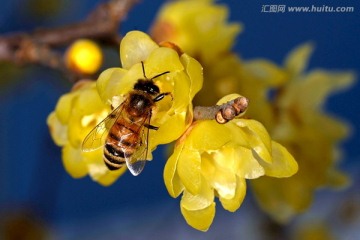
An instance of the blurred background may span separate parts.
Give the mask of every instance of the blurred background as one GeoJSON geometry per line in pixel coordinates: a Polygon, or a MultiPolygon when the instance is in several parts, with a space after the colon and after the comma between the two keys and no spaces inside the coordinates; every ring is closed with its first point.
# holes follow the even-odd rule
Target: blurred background
{"type": "MultiPolygon", "coordinates": [[[[59,97],[70,90],[72,84],[58,72],[38,66],[19,67],[9,64],[0,64],[0,238],[13,239],[237,239],[280,239],[277,230],[281,226],[273,225],[259,209],[249,191],[241,208],[235,214],[224,211],[219,204],[213,224],[207,233],[198,232],[187,225],[180,212],[178,199],[172,199],[168,194],[164,185],[162,173],[166,158],[164,148],[156,149],[155,160],[148,164],[145,171],[137,178],[127,173],[109,187],[100,186],[89,178],[72,179],[62,166],[61,149],[54,144],[49,134],[45,119],[54,108],[59,97]],[[21,238],[20,232],[26,233],[27,238],[21,238]]],[[[315,1],[243,1],[229,0],[217,2],[227,4],[230,10],[230,20],[240,22],[244,25],[244,30],[239,36],[234,49],[244,60],[262,57],[281,65],[286,54],[299,44],[310,41],[315,44],[315,50],[309,64],[309,69],[322,68],[329,70],[354,70],[358,76],[360,69],[359,35],[360,3],[356,1],[317,1],[315,5],[342,6],[354,7],[354,13],[261,13],[262,6],[268,4],[290,4],[294,6],[311,6],[315,1]]],[[[306,213],[295,219],[286,230],[291,238],[306,239],[300,237],[310,231],[329,231],[329,239],[356,239],[360,234],[360,180],[359,127],[360,117],[359,84],[355,83],[351,88],[332,96],[326,103],[325,110],[350,124],[352,128],[352,134],[342,145],[345,155],[339,167],[354,177],[350,188],[341,191],[319,190],[315,196],[313,207],[306,213]]],[[[15,0],[3,1],[0,10],[0,34],[17,31],[29,31],[35,28],[57,26],[82,20],[101,1],[89,0],[15,0]]],[[[135,29],[147,32],[164,0],[143,0],[133,8],[119,30],[122,34],[135,29]]],[[[117,52],[105,49],[106,59],[104,67],[119,66],[117,52]]]]}

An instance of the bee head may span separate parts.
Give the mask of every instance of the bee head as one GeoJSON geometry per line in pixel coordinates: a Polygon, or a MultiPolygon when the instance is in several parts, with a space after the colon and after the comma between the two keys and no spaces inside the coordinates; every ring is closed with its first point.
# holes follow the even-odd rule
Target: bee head
{"type": "Polygon", "coordinates": [[[139,79],[137,83],[134,85],[134,89],[137,90],[142,91],[151,95],[158,95],[160,91],[158,86],[152,81],[151,80],[147,80],[139,79]]]}

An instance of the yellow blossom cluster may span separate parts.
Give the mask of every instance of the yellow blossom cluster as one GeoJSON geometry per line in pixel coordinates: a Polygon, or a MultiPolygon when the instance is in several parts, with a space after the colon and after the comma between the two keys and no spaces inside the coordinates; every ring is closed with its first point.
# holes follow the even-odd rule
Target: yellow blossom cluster
{"type": "MultiPolygon", "coordinates": [[[[88,152],[83,152],[81,148],[83,140],[90,131],[110,113],[111,107],[117,107],[132,89],[137,80],[151,77],[163,72],[169,71],[169,73],[154,80],[155,84],[164,92],[170,92],[172,97],[166,98],[158,102],[151,118],[151,124],[155,126],[162,126],[156,131],[149,131],[149,141],[148,148],[153,151],[157,145],[171,142],[179,138],[192,121],[192,99],[202,85],[202,67],[197,61],[186,54],[179,56],[177,52],[170,48],[160,47],[144,33],[137,31],[131,31],[123,38],[120,48],[120,55],[123,68],[111,68],[104,71],[96,83],[92,81],[82,81],[76,84],[70,93],[66,94],[60,98],[54,111],[48,117],[50,132],[56,144],[63,147],[63,160],[66,171],[75,178],[82,177],[88,174],[96,181],[103,185],[110,185],[127,169],[125,167],[115,171],[108,170],[103,161],[103,153],[101,148],[88,152]],[[144,64],[146,77],[142,70],[142,61],[144,64]]],[[[147,161],[152,159],[151,151],[148,151],[147,161]]]]}
{"type": "MultiPolygon", "coordinates": [[[[254,179],[265,175],[273,177],[289,177],[297,171],[297,164],[291,155],[283,146],[272,140],[263,125],[255,120],[238,118],[221,125],[214,120],[203,120],[193,121],[193,108],[192,101],[196,93],[202,88],[203,80],[202,66],[195,59],[184,53],[174,50],[171,44],[167,47],[160,47],[147,34],[137,31],[131,31],[123,39],[120,46],[120,57],[123,68],[110,68],[101,73],[96,83],[90,82],[79,83],[71,92],[61,97],[54,112],[49,115],[48,122],[54,141],[63,148],[63,159],[66,170],[74,177],[82,177],[88,174],[96,181],[104,185],[109,185],[125,171],[125,167],[112,171],[108,170],[102,160],[102,148],[87,152],[81,151],[81,144],[87,133],[106,117],[111,107],[116,108],[127,98],[139,79],[149,79],[162,73],[166,72],[152,81],[160,88],[160,93],[169,92],[171,96],[158,102],[153,110],[150,124],[159,128],[149,131],[148,142],[149,151],[146,160],[152,160],[151,152],[159,145],[177,141],[174,152],[165,166],[164,175],[165,184],[171,195],[175,197],[182,193],[181,210],[187,222],[196,229],[206,231],[210,226],[215,213],[214,197],[218,196],[224,208],[231,211],[238,209],[245,195],[246,189],[245,179],[254,179]]],[[[240,96],[234,94],[223,97],[218,103],[220,105],[240,96]]]]}
{"type": "MultiPolygon", "coordinates": [[[[246,179],[255,179],[265,175],[278,178],[292,176],[297,170],[297,164],[290,153],[280,144],[272,140],[264,127],[260,122],[249,119],[235,119],[225,124],[219,124],[213,120],[195,121],[185,133],[177,142],[174,152],[167,161],[164,171],[164,180],[169,193],[172,197],[176,197],[183,193],[180,204],[182,213],[189,225],[199,230],[206,231],[212,223],[215,213],[215,207],[214,196],[218,197],[224,209],[233,212],[239,208],[245,196],[246,190],[246,179]]],[[[225,102],[226,97],[219,101],[219,105],[225,102]]]]}
{"type": "Polygon", "coordinates": [[[249,181],[261,207],[275,219],[282,223],[287,221],[310,206],[315,189],[325,186],[345,186],[348,181],[347,176],[336,167],[341,154],[337,144],[348,135],[348,128],[346,124],[327,114],[323,109],[323,104],[331,93],[348,86],[354,81],[354,74],[350,72],[333,72],[322,70],[315,70],[309,73],[305,71],[313,48],[311,44],[304,44],[292,51],[286,59],[283,67],[265,59],[244,60],[231,51],[231,47],[241,28],[240,24],[227,22],[228,11],[226,7],[216,4],[211,0],[203,0],[197,1],[185,0],[165,4],[158,14],[151,31],[154,38],[158,41],[170,41],[178,45],[185,52],[191,52],[200,62],[204,69],[204,83],[203,87],[194,100],[195,104],[206,105],[211,105],[218,99],[225,95],[235,92],[244,93],[250,100],[250,106],[245,116],[260,121],[266,128],[273,139],[284,145],[295,158],[299,165],[299,172],[290,178],[274,178],[264,177],[249,181]],[[224,36],[225,40],[214,36],[224,36]]]}
{"type": "Polygon", "coordinates": [[[62,156],[63,164],[67,172],[74,178],[80,178],[89,174],[93,180],[98,182],[103,185],[108,185],[114,182],[125,170],[110,172],[104,164],[102,158],[102,152],[100,149],[93,152],[91,154],[81,151],[81,145],[83,140],[89,131],[97,125],[111,110],[101,101],[96,89],[96,84],[92,81],[84,80],[77,83],[73,88],[71,92],[61,96],[54,110],[48,117],[47,121],[52,138],[57,145],[62,147],[62,156]]]}
{"type": "Polygon", "coordinates": [[[352,73],[317,70],[309,73],[305,71],[312,48],[312,44],[305,44],[294,50],[287,58],[283,66],[279,66],[265,59],[246,61],[230,51],[236,37],[241,30],[241,24],[227,22],[228,9],[209,0],[185,0],[166,3],[159,13],[151,29],[151,38],[143,32],[135,31],[129,32],[122,40],[120,46],[121,67],[107,69],[101,73],[97,81],[82,81],[76,84],[71,91],[60,98],[54,111],[48,117],[50,132],[56,144],[62,147],[63,163],[70,175],[76,178],[88,176],[103,185],[110,185],[125,172],[126,167],[111,172],[103,163],[103,148],[88,152],[81,151],[82,143],[87,134],[115,108],[126,100],[139,79],[149,80],[162,73],[167,73],[153,79],[154,84],[159,87],[161,93],[170,93],[153,107],[150,125],[158,127],[158,130],[149,130],[148,143],[148,155],[143,160],[152,160],[152,152],[159,145],[176,141],[174,150],[166,163],[164,171],[164,181],[169,194],[175,198],[181,195],[180,209],[187,223],[198,230],[205,231],[209,228],[215,215],[215,197],[218,197],[223,208],[229,211],[237,211],[245,197],[248,179],[260,206],[278,221],[284,222],[309,207],[314,191],[322,186],[344,186],[348,178],[336,168],[336,163],[340,155],[337,144],[348,135],[346,125],[323,112],[323,104],[329,94],[350,84],[353,79],[352,73]],[[225,124],[220,124],[213,120],[193,120],[193,102],[197,105],[212,105],[219,99],[218,106],[238,96],[233,92],[240,92],[250,99],[250,106],[244,118],[236,118],[225,124]]]}

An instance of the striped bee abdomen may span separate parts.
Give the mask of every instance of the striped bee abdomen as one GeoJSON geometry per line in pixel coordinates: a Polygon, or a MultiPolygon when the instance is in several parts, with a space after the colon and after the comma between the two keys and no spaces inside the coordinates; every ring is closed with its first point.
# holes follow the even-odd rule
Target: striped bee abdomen
{"type": "Polygon", "coordinates": [[[122,167],[127,163],[125,159],[131,157],[136,150],[140,144],[141,139],[138,132],[139,126],[135,123],[127,122],[126,119],[120,118],[117,121],[110,130],[107,139],[104,149],[104,161],[107,166],[110,170],[116,170],[122,167]]]}
{"type": "Polygon", "coordinates": [[[121,151],[117,151],[114,147],[114,145],[110,144],[106,143],[108,144],[105,144],[104,153],[104,161],[109,170],[116,170],[120,168],[126,163],[124,158],[125,154],[121,151]]]}

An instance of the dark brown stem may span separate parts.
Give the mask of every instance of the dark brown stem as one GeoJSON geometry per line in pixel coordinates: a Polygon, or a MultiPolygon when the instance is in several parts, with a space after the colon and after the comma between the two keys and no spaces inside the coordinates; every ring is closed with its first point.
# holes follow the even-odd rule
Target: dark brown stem
{"type": "Polygon", "coordinates": [[[247,98],[243,97],[239,97],[235,99],[221,105],[217,105],[208,107],[200,106],[196,106],[194,109],[194,120],[208,120],[215,119],[218,123],[222,124],[227,122],[233,119],[238,116],[242,113],[245,112],[248,106],[249,101],[247,98]]]}

